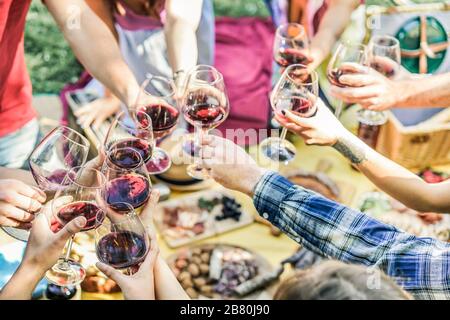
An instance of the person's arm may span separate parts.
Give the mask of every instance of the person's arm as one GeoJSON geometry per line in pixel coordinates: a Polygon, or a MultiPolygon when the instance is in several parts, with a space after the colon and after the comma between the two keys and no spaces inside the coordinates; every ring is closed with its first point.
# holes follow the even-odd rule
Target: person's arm
{"type": "Polygon", "coordinates": [[[348,24],[351,18],[351,15],[355,8],[360,4],[360,0],[330,0],[328,6],[328,7],[321,21],[316,35],[312,38],[310,46],[310,53],[313,60],[311,66],[313,69],[319,66],[330,53],[334,45],[348,24]]]}
{"type": "Polygon", "coordinates": [[[362,264],[379,268],[394,279],[417,298],[441,299],[450,297],[450,266],[449,261],[450,245],[431,238],[421,238],[402,232],[394,227],[380,222],[367,215],[334,202],[320,195],[293,184],[283,177],[273,172],[267,172],[254,187],[254,205],[259,213],[295,241],[309,249],[331,258],[350,263],[362,264]]]}
{"type": "Polygon", "coordinates": [[[172,271],[163,258],[159,256],[157,259],[154,271],[155,291],[157,301],[158,300],[189,300],[190,298],[184,290],[181,285],[176,278],[172,271]]]}
{"type": "MultiPolygon", "coordinates": [[[[167,0],[165,4],[166,14],[166,22],[164,26],[164,30],[167,44],[169,62],[173,72],[183,71],[184,74],[197,64],[198,54],[196,31],[200,22],[202,10],[203,0],[193,0],[189,1],[181,0],[167,0]]],[[[183,74],[178,74],[176,86],[179,87],[184,80],[183,74]]]]}
{"type": "Polygon", "coordinates": [[[139,86],[133,74],[124,61],[117,43],[112,32],[108,28],[108,27],[89,7],[84,0],[46,0],[45,3],[49,11],[52,15],[78,58],[85,67],[90,73],[107,87],[122,101],[127,105],[134,104],[139,91],[139,86]]]}
{"type": "Polygon", "coordinates": [[[342,125],[321,101],[319,101],[316,116],[309,118],[301,118],[286,110],[286,118],[277,117],[277,121],[290,130],[304,138],[307,144],[312,144],[332,146],[349,160],[378,187],[411,209],[426,212],[430,211],[446,213],[450,212],[450,181],[434,184],[427,183],[415,174],[378,153],[372,149],[343,127],[342,125]]]}
{"type": "Polygon", "coordinates": [[[450,107],[450,72],[448,73],[421,78],[401,80],[391,80],[375,71],[370,69],[369,74],[349,74],[343,75],[339,78],[339,82],[348,86],[344,87],[331,86],[331,94],[336,98],[342,100],[348,103],[356,103],[367,109],[381,111],[395,107],[404,108],[413,108],[418,107],[423,108],[450,107]]]}

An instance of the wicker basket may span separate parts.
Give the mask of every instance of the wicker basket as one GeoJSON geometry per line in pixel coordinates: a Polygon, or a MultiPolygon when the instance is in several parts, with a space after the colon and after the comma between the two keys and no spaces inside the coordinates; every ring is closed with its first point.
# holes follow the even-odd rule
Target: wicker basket
{"type": "Polygon", "coordinates": [[[381,129],[376,150],[401,165],[411,169],[423,168],[429,166],[446,164],[450,164],[450,108],[439,113],[435,116],[424,122],[418,125],[405,127],[398,120],[393,113],[388,112],[388,121],[381,129]]]}

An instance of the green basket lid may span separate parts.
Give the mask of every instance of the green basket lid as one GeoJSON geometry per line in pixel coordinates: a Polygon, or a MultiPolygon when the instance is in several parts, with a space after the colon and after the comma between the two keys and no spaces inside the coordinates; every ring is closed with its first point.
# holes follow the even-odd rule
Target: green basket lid
{"type": "MultiPolygon", "coordinates": [[[[399,41],[402,50],[416,50],[420,48],[420,17],[416,17],[406,21],[399,30],[396,35],[396,37],[399,41]]],[[[427,43],[431,44],[447,42],[448,37],[445,29],[441,23],[436,18],[429,16],[426,17],[427,25],[427,43]]],[[[434,73],[440,66],[444,60],[447,50],[447,49],[435,53],[437,57],[434,58],[427,57],[428,73],[434,73]]],[[[409,71],[415,73],[419,73],[419,57],[402,57],[402,65],[409,71]]]]}

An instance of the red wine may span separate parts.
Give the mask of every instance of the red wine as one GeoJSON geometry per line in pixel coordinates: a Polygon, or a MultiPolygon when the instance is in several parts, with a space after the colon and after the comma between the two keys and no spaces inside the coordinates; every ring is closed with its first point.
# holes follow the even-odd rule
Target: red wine
{"type": "Polygon", "coordinates": [[[190,106],[186,110],[186,120],[195,126],[200,126],[204,129],[210,129],[214,128],[218,125],[225,120],[226,112],[223,107],[207,103],[202,104],[197,104],[190,106]]]}
{"type": "Polygon", "coordinates": [[[338,69],[334,69],[330,71],[329,71],[327,75],[328,78],[331,84],[340,87],[345,87],[345,85],[341,84],[339,80],[340,77],[344,74],[342,70],[338,69]]]}
{"type": "Polygon", "coordinates": [[[113,267],[119,269],[129,268],[138,264],[143,261],[147,253],[148,243],[143,237],[132,231],[119,231],[110,233],[104,236],[98,241],[96,249],[97,256],[100,261],[113,267]]]}
{"type": "Polygon", "coordinates": [[[66,225],[70,221],[79,216],[84,216],[87,220],[86,224],[82,230],[85,231],[96,228],[102,222],[104,218],[104,214],[102,210],[95,204],[90,202],[82,201],[78,201],[66,205],[59,210],[57,214],[57,218],[62,225],[66,225]]]}
{"type": "Polygon", "coordinates": [[[42,174],[39,174],[40,170],[34,167],[35,165],[34,163],[30,163],[30,170],[32,174],[34,179],[38,185],[40,189],[50,192],[54,192],[67,186],[70,184],[70,180],[66,180],[63,185],[63,181],[67,174],[67,170],[62,169],[58,169],[50,173],[46,172],[47,176],[43,176],[42,174]]]}
{"type": "Polygon", "coordinates": [[[110,152],[109,156],[109,160],[115,165],[121,168],[129,169],[130,168],[135,168],[139,163],[139,157],[133,152],[126,148],[130,148],[136,150],[141,156],[145,164],[151,157],[152,153],[152,146],[145,140],[137,138],[131,138],[118,141],[112,144],[109,148],[110,152]]]}
{"type": "Polygon", "coordinates": [[[288,48],[280,47],[276,56],[275,60],[280,67],[288,67],[289,65],[296,64],[301,64],[305,65],[309,63],[309,59],[303,54],[297,50],[292,48],[288,48]]]}
{"type": "Polygon", "coordinates": [[[359,123],[358,132],[358,137],[369,146],[374,149],[376,148],[378,138],[381,126],[379,125],[374,125],[366,124],[361,122],[359,123]]]}
{"type": "Polygon", "coordinates": [[[127,211],[129,208],[122,203],[128,203],[136,209],[145,204],[149,197],[151,191],[150,184],[147,178],[138,174],[130,173],[121,176],[110,181],[106,193],[106,201],[113,210],[122,211],[127,211]]]}
{"type": "Polygon", "coordinates": [[[396,72],[395,68],[391,65],[387,63],[383,63],[379,61],[375,61],[370,64],[371,67],[388,78],[392,78],[395,76],[396,72]]]}
{"type": "Polygon", "coordinates": [[[292,97],[291,100],[291,111],[305,117],[313,116],[315,114],[316,110],[315,104],[311,101],[305,98],[299,97],[292,97]]]}
{"type": "Polygon", "coordinates": [[[176,125],[179,115],[179,111],[175,107],[168,105],[155,104],[153,105],[148,105],[141,108],[137,115],[138,120],[142,126],[147,127],[149,118],[145,116],[140,112],[145,112],[151,119],[152,123],[153,131],[155,138],[159,138],[163,137],[169,133],[172,128],[176,125]]]}

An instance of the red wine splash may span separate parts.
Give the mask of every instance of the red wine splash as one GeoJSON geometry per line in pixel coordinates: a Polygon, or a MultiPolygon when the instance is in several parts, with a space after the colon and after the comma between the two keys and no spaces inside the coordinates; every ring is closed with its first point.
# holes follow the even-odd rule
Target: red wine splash
{"type": "Polygon", "coordinates": [[[140,108],[137,114],[137,118],[142,126],[146,127],[148,126],[149,116],[152,122],[153,131],[155,138],[159,138],[163,137],[169,133],[172,128],[176,125],[179,115],[178,109],[174,107],[169,105],[157,104],[152,104],[140,108]],[[148,117],[141,113],[144,112],[148,117]]]}
{"type": "Polygon", "coordinates": [[[131,138],[118,141],[112,144],[109,148],[110,151],[109,156],[109,160],[115,165],[121,168],[127,169],[134,168],[139,165],[140,159],[135,152],[132,152],[128,147],[138,152],[145,163],[151,158],[152,152],[152,147],[146,140],[135,138],[131,138]]]}
{"type": "Polygon", "coordinates": [[[145,204],[148,199],[151,192],[150,184],[147,178],[138,174],[128,173],[109,181],[106,193],[106,200],[108,204],[113,210],[122,211],[127,211],[129,210],[128,206],[123,205],[123,203],[129,203],[135,210],[145,204]]]}

